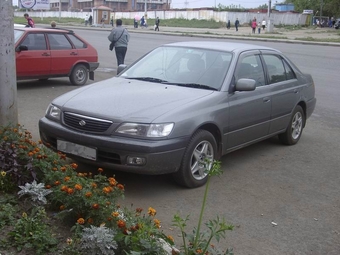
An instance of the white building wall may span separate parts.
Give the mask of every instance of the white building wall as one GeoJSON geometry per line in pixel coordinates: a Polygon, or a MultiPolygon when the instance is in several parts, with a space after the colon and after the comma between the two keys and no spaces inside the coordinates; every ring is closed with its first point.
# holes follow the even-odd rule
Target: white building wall
{"type": "MultiPolygon", "coordinates": [[[[267,18],[267,14],[265,13],[236,12],[215,12],[212,10],[189,10],[185,11],[181,10],[160,10],[158,11],[147,11],[148,18],[154,19],[154,18],[158,17],[162,20],[169,19],[186,19],[190,20],[194,19],[201,20],[208,20],[212,19],[217,21],[226,22],[229,20],[233,25],[237,17],[241,24],[247,24],[255,17],[259,22],[267,18]]],[[[271,13],[271,19],[274,23],[274,25],[303,25],[306,23],[307,15],[303,14],[293,13],[271,13]]],[[[121,18],[126,19],[133,19],[137,15],[140,17],[144,16],[144,12],[115,12],[111,14],[115,17],[115,19],[121,18]]],[[[59,11],[33,11],[29,13],[31,17],[55,17],[59,18],[59,11]]],[[[63,11],[60,13],[60,17],[83,18],[90,12],[69,12],[63,11]]],[[[14,12],[14,16],[19,17],[23,17],[24,12],[14,12]]]]}

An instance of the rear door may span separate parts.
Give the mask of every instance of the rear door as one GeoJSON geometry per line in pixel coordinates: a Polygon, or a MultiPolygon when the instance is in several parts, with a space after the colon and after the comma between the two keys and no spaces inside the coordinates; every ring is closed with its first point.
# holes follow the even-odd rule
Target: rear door
{"type": "Polygon", "coordinates": [[[269,134],[273,134],[282,131],[286,129],[291,117],[291,114],[299,100],[300,96],[301,88],[298,84],[298,81],[294,72],[292,68],[287,61],[278,54],[269,51],[267,52],[263,52],[263,59],[265,64],[265,68],[269,85],[270,93],[272,102],[271,121],[269,134]]]}
{"type": "Polygon", "coordinates": [[[78,51],[73,46],[67,38],[64,33],[48,33],[48,39],[49,45],[51,52],[51,70],[52,74],[57,75],[67,75],[70,71],[73,66],[77,61],[79,59],[78,55],[78,51]]]}
{"type": "Polygon", "coordinates": [[[43,77],[50,75],[51,63],[51,54],[47,47],[45,35],[46,34],[37,32],[38,33],[28,33],[19,44],[17,48],[20,46],[26,46],[28,50],[16,51],[16,66],[17,78],[22,78],[43,77]]]}

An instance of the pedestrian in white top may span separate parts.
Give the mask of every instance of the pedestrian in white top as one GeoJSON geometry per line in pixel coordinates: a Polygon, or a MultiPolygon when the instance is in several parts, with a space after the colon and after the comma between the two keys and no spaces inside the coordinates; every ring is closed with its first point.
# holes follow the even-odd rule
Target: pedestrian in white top
{"type": "Polygon", "coordinates": [[[85,22],[85,26],[87,26],[89,21],[89,18],[87,13],[84,19],[85,22]]]}
{"type": "Polygon", "coordinates": [[[262,29],[264,30],[266,26],[266,20],[264,18],[262,21],[262,29]]]}

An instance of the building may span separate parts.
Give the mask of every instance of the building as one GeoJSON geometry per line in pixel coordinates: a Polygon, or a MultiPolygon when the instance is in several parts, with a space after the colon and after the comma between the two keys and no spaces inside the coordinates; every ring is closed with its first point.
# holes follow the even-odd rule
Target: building
{"type": "Polygon", "coordinates": [[[61,11],[91,11],[92,7],[104,6],[108,7],[114,11],[145,11],[145,1],[147,4],[147,10],[166,10],[170,9],[171,0],[50,0],[50,5],[52,10],[59,10],[59,1],[61,4],[61,11]]]}

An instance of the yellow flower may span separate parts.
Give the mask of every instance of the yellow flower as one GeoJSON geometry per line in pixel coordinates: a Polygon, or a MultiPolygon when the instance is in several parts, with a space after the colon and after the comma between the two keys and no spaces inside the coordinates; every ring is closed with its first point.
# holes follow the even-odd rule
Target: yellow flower
{"type": "Polygon", "coordinates": [[[156,210],[154,208],[150,207],[148,209],[148,214],[151,216],[155,216],[156,214],[156,210]]]}
{"type": "Polygon", "coordinates": [[[27,218],[27,214],[24,212],[23,211],[22,216],[23,218],[27,218]]]}
{"type": "Polygon", "coordinates": [[[174,238],[170,235],[168,235],[167,238],[172,242],[174,242],[174,238]]]}
{"type": "Polygon", "coordinates": [[[161,227],[160,222],[161,224],[161,221],[157,219],[154,219],[154,223],[157,228],[160,228],[161,227]]]}
{"type": "Polygon", "coordinates": [[[69,245],[71,245],[73,241],[71,238],[67,238],[66,243],[69,245]]]}
{"type": "Polygon", "coordinates": [[[119,215],[119,213],[117,212],[113,212],[111,215],[114,217],[118,217],[119,215]]]}
{"type": "Polygon", "coordinates": [[[79,218],[77,221],[78,224],[83,225],[85,222],[86,221],[82,218],[79,218]]]}
{"type": "Polygon", "coordinates": [[[6,176],[6,172],[5,171],[1,171],[0,173],[2,177],[5,177],[6,176]]]}

